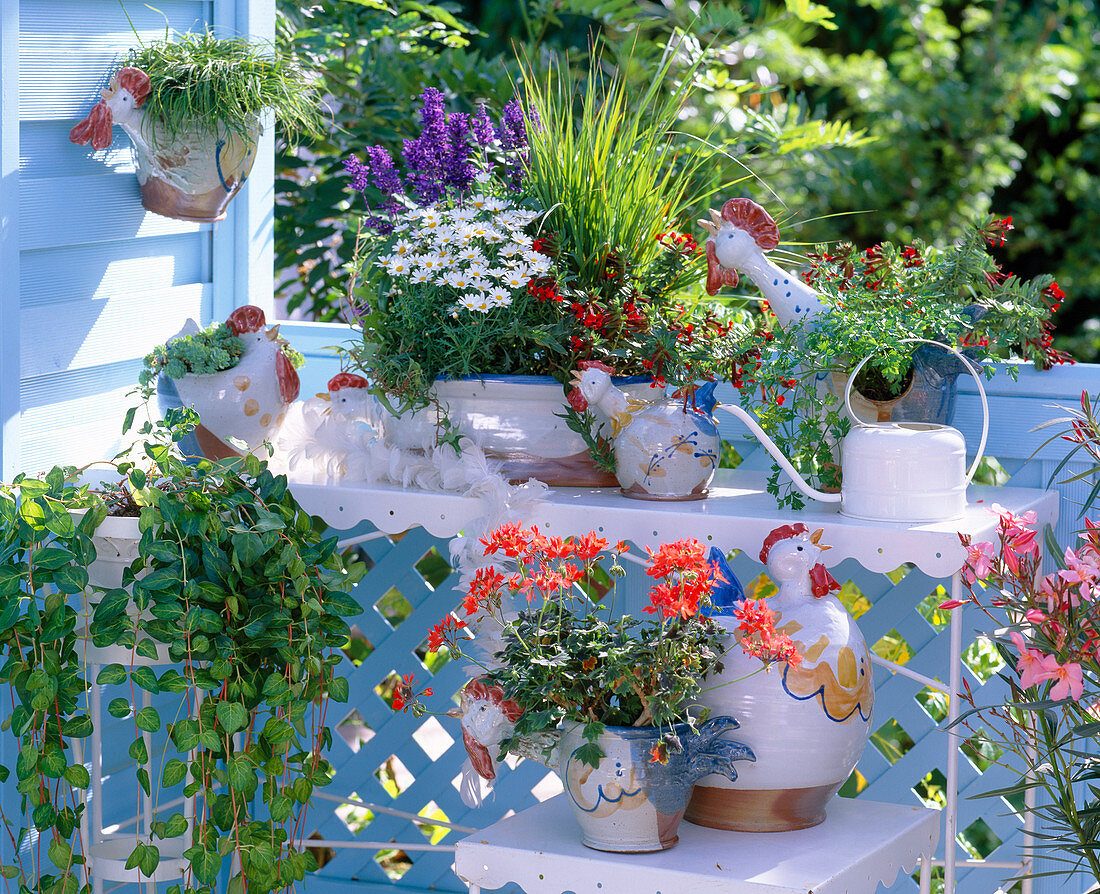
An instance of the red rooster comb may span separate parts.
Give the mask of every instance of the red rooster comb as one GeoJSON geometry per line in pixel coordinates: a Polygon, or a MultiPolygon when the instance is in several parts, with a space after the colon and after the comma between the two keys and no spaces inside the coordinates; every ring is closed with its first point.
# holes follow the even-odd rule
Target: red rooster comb
{"type": "Polygon", "coordinates": [[[328,382],[327,387],[327,391],[337,391],[344,388],[368,388],[370,383],[362,376],[355,374],[346,372],[342,372],[332,377],[328,382]]]}
{"type": "Polygon", "coordinates": [[[796,523],[792,525],[785,525],[777,528],[770,532],[767,536],[763,544],[759,557],[760,562],[766,564],[772,547],[779,542],[809,532],[808,527],[802,523],[796,523]]]}
{"type": "Polygon", "coordinates": [[[234,310],[227,319],[227,324],[237,336],[252,332],[257,332],[267,324],[264,312],[261,308],[253,305],[246,305],[234,310]]]}
{"type": "Polygon", "coordinates": [[[124,67],[118,71],[115,77],[118,87],[126,90],[133,96],[135,108],[140,107],[150,93],[151,88],[149,76],[140,69],[133,67],[124,67]]]}
{"type": "Polygon", "coordinates": [[[735,198],[729,200],[723,205],[721,213],[722,219],[731,223],[750,234],[762,250],[770,251],[779,245],[779,231],[775,222],[763,207],[748,198],[735,198]]]}

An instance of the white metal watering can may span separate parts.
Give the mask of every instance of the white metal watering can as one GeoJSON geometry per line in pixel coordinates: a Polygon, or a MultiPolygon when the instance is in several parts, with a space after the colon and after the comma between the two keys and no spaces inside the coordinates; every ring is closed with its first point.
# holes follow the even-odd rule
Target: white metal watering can
{"type": "Polygon", "coordinates": [[[966,466],[966,446],[962,433],[948,425],[910,422],[869,424],[857,418],[851,408],[850,395],[856,376],[870,357],[864,358],[849,375],[844,394],[845,406],[855,425],[841,442],[842,491],[838,494],[822,492],[810,487],[750,414],[739,406],[720,404],[719,408],[731,413],[746,424],[805,497],[823,502],[841,502],[841,514],[865,520],[913,523],[946,521],[963,517],[966,505],[966,492],[984,452],[988,433],[989,413],[986,395],[977,371],[968,359],[949,346],[925,339],[908,339],[904,342],[925,342],[942,346],[960,358],[977,383],[983,414],[982,431],[976,457],[968,470],[966,466]]]}

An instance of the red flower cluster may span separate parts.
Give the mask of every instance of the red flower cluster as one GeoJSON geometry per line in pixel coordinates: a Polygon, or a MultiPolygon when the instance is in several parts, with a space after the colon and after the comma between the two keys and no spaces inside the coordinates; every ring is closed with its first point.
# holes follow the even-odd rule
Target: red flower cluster
{"type": "Polygon", "coordinates": [[[741,622],[738,627],[738,634],[743,651],[766,662],[783,661],[796,667],[803,660],[796,645],[789,635],[777,631],[775,627],[775,614],[766,604],[764,600],[746,599],[732,614],[741,622]]]}
{"type": "Polygon", "coordinates": [[[545,302],[550,301],[560,303],[563,301],[563,296],[558,292],[557,285],[554,279],[550,277],[539,277],[530,279],[527,285],[528,293],[541,302],[545,302]]]}
{"type": "Polygon", "coordinates": [[[455,650],[459,632],[468,626],[465,621],[456,618],[449,612],[440,622],[431,629],[428,640],[428,649],[431,654],[437,652],[445,645],[451,650],[455,650]]]}
{"type": "Polygon", "coordinates": [[[698,253],[698,246],[696,241],[690,234],[684,234],[672,230],[660,233],[656,237],[657,241],[662,245],[672,250],[677,251],[686,256],[690,256],[698,253]]]}
{"type": "Polygon", "coordinates": [[[655,584],[650,592],[650,604],[642,609],[648,613],[660,613],[663,618],[673,617],[690,618],[697,613],[700,600],[709,594],[715,582],[724,582],[723,578],[717,568],[706,561],[704,547],[694,538],[663,544],[655,552],[646,547],[650,559],[650,566],[646,571],[647,576],[663,578],[662,582],[655,584]]]}
{"type": "Polygon", "coordinates": [[[991,247],[1002,247],[1006,241],[1006,233],[1015,228],[1012,224],[1012,216],[999,219],[994,219],[982,230],[982,235],[986,242],[991,247]]]}
{"type": "Polygon", "coordinates": [[[433,689],[429,687],[419,692],[415,692],[416,680],[414,674],[408,674],[396,685],[392,699],[391,706],[394,711],[406,712],[417,704],[421,698],[433,696],[433,689]]]}

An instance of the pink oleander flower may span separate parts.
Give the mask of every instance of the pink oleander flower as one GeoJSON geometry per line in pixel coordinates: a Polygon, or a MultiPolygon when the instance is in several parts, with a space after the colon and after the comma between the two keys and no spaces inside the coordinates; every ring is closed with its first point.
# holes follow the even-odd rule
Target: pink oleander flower
{"type": "Polygon", "coordinates": [[[1091,585],[1100,575],[1100,568],[1091,560],[1095,558],[1095,554],[1089,555],[1084,548],[1078,553],[1067,547],[1064,556],[1066,567],[1058,572],[1060,578],[1070,584],[1081,584],[1081,595],[1088,599],[1092,598],[1091,585]]]}
{"type": "Polygon", "coordinates": [[[1008,537],[1027,532],[1037,519],[1037,514],[1035,510],[1029,510],[1019,516],[997,503],[993,503],[988,511],[999,517],[998,531],[1008,537]]]}
{"type": "Polygon", "coordinates": [[[1083,692],[1083,673],[1080,664],[1073,662],[1068,662],[1063,665],[1056,665],[1056,673],[1050,678],[1057,681],[1050,691],[1050,698],[1057,701],[1064,699],[1068,694],[1075,702],[1081,699],[1083,692]]]}
{"type": "Polygon", "coordinates": [[[993,564],[994,546],[989,541],[970,545],[966,547],[967,555],[966,565],[963,570],[963,579],[968,584],[972,584],[977,580],[982,580],[989,576],[993,564]]]}
{"type": "Polygon", "coordinates": [[[1027,643],[1019,632],[1011,632],[1010,636],[1020,656],[1017,665],[1017,671],[1021,674],[1020,687],[1027,688],[1038,685],[1056,676],[1060,667],[1055,656],[1051,655],[1044,655],[1040,650],[1028,648],[1027,643]]]}

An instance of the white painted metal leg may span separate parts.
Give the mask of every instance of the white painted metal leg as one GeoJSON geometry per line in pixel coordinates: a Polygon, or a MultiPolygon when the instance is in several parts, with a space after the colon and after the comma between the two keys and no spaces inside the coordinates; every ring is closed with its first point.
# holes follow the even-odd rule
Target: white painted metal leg
{"type": "MultiPolygon", "coordinates": [[[[953,728],[948,731],[948,744],[946,778],[946,794],[944,847],[945,881],[944,894],[953,894],[955,883],[958,813],[958,769],[960,729],[953,728]]],[[[964,606],[960,605],[951,612],[950,632],[950,654],[948,724],[954,723],[960,713],[960,694],[962,690],[962,622],[964,606]]],[[[951,599],[957,601],[962,599],[962,586],[961,573],[957,572],[951,578],[951,599]]]]}
{"type": "Polygon", "coordinates": [[[921,858],[919,881],[919,890],[920,894],[931,894],[931,874],[933,854],[924,854],[921,858]]]}
{"type": "MultiPolygon", "coordinates": [[[[91,752],[91,791],[92,805],[91,834],[88,847],[90,852],[93,846],[103,840],[102,791],[102,712],[100,687],[96,680],[100,669],[98,665],[88,665],[88,672],[91,683],[89,707],[93,721],[91,752]]],[[[93,894],[103,894],[103,881],[95,873],[94,862],[89,869],[93,875],[93,894]]]]}

